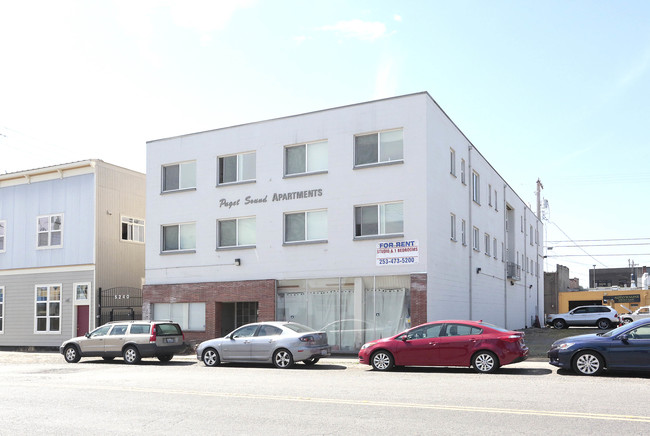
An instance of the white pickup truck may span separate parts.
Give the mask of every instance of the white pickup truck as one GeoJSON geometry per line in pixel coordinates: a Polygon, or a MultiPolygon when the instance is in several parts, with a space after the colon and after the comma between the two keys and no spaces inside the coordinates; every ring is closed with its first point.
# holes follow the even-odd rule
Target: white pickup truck
{"type": "Polygon", "coordinates": [[[635,311],[633,313],[623,314],[620,315],[620,320],[621,324],[627,324],[631,322],[636,320],[650,317],[650,306],[644,306],[639,308],[635,311]]]}

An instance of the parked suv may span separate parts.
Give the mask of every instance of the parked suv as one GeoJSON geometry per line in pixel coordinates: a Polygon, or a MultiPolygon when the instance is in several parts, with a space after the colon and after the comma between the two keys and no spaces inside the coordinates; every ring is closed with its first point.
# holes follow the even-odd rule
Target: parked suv
{"type": "Polygon", "coordinates": [[[567,313],[546,315],[546,324],[551,325],[557,329],[563,329],[572,326],[596,326],[601,329],[608,329],[618,325],[619,321],[618,313],[612,308],[608,306],[596,305],[591,306],[583,306],[577,307],[567,313]]]}
{"type": "Polygon", "coordinates": [[[632,313],[624,314],[620,316],[620,322],[623,324],[627,324],[631,322],[636,320],[650,317],[650,306],[642,306],[632,313]]]}
{"type": "Polygon", "coordinates": [[[155,321],[138,320],[134,321],[120,321],[110,322],[88,333],[84,336],[73,338],[64,342],[60,347],[60,351],[68,363],[76,363],[83,357],[101,357],[105,360],[109,361],[121,356],[126,363],[131,364],[138,363],[142,357],[155,357],[164,362],[171,360],[174,355],[184,350],[184,335],[180,326],[176,323],[168,321],[155,321]]]}

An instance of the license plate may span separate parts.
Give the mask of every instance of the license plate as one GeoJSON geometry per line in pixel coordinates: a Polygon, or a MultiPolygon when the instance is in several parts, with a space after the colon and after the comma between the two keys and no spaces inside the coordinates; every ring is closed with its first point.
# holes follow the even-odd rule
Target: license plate
{"type": "Polygon", "coordinates": [[[165,338],[165,343],[173,343],[175,342],[175,338],[165,338]]]}
{"type": "Polygon", "coordinates": [[[321,355],[327,355],[327,350],[321,350],[321,355]]]}

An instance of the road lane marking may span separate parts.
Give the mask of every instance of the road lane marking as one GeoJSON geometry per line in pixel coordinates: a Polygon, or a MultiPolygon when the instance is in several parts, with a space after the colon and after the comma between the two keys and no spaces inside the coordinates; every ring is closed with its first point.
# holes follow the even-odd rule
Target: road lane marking
{"type": "Polygon", "coordinates": [[[558,411],[480,407],[441,405],[416,403],[386,402],[365,400],[355,400],[294,396],[286,396],[255,394],[212,392],[205,392],[189,390],[180,390],[172,389],[104,386],[78,385],[67,384],[63,385],[41,385],[8,383],[4,386],[30,387],[41,389],[46,387],[52,389],[69,389],[111,391],[118,392],[151,393],[187,395],[191,396],[240,399],[270,400],[277,401],[313,403],[318,404],[351,405],[375,407],[401,408],[431,410],[471,412],[476,413],[485,413],[557,417],[614,421],[641,422],[650,423],[650,416],[621,415],[558,411]]]}

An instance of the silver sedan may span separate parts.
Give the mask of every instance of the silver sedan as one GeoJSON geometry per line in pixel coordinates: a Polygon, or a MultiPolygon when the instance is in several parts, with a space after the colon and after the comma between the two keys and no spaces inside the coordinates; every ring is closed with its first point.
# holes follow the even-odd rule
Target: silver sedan
{"type": "Polygon", "coordinates": [[[320,358],[329,356],[332,348],[328,345],[326,333],[297,323],[289,322],[261,322],[244,325],[222,338],[217,338],[205,341],[199,344],[196,350],[198,360],[202,360],[206,366],[212,367],[225,362],[273,363],[277,368],[289,368],[296,362],[301,361],[310,366],[318,362],[320,358]]]}

